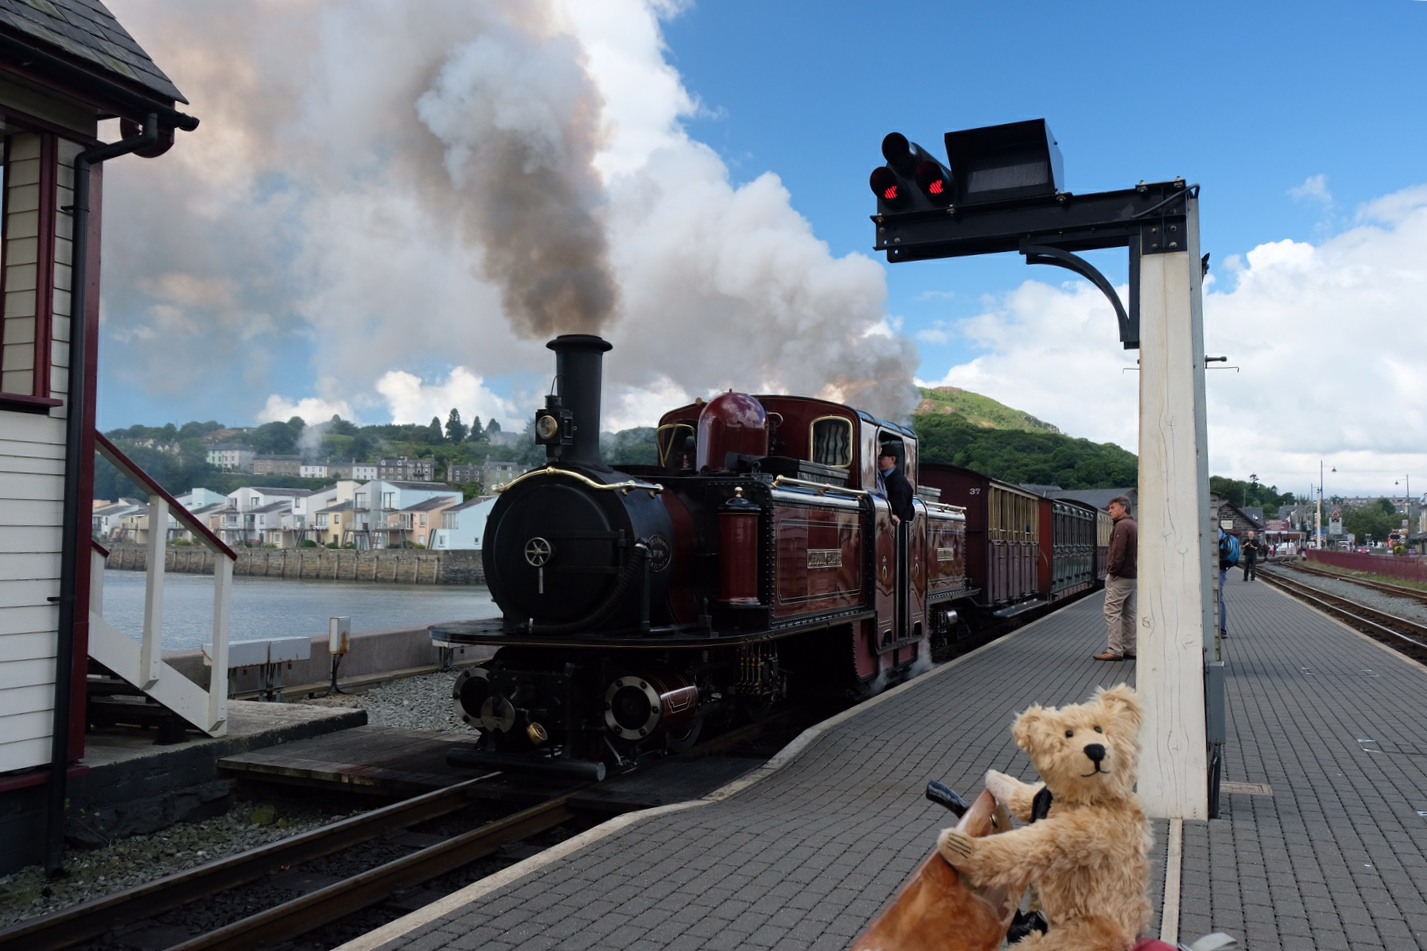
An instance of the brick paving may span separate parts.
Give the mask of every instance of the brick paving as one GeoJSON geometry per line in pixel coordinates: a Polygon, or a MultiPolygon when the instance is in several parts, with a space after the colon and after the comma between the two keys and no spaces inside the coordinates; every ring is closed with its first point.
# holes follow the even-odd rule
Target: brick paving
{"type": "MultiPolygon", "coordinates": [[[[987,767],[1032,779],[1031,766],[1009,736],[1013,716],[1032,703],[1059,704],[1083,700],[1098,686],[1133,680],[1133,663],[1099,663],[1089,659],[1103,644],[1102,598],[1096,595],[854,710],[758,772],[758,779],[704,801],[628,816],[355,942],[345,949],[621,949],[845,949],[923,860],[949,815],[922,797],[928,778],[974,795],[987,767]]],[[[1214,930],[1231,933],[1252,950],[1427,948],[1427,783],[1421,704],[1427,696],[1427,668],[1404,661],[1257,582],[1245,583],[1231,577],[1227,667],[1228,739],[1218,819],[1182,823],[1182,854],[1169,855],[1170,822],[1157,819],[1152,894],[1160,908],[1167,861],[1179,861],[1178,933],[1185,941],[1214,930]]]]}

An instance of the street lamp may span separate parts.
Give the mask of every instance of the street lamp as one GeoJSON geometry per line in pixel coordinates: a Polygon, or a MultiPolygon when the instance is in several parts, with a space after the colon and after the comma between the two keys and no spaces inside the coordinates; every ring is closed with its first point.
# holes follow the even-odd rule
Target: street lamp
{"type": "MultiPolygon", "coordinates": [[[[1321,549],[1323,537],[1322,530],[1323,475],[1324,463],[1320,458],[1320,479],[1318,496],[1317,513],[1315,531],[1315,547],[1321,549]]],[[[1335,466],[1331,471],[1336,472],[1335,466]]]]}
{"type": "MultiPolygon", "coordinates": [[[[1407,533],[1410,538],[1413,530],[1412,519],[1412,497],[1410,491],[1410,474],[1404,476],[1405,500],[1405,515],[1407,522],[1407,533]]],[[[1394,482],[1395,487],[1400,483],[1394,482]]]]}

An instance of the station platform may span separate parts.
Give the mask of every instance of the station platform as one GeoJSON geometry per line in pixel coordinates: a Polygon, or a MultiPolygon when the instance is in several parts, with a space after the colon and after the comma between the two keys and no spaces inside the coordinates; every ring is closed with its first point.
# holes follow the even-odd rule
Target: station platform
{"type": "MultiPolygon", "coordinates": [[[[922,796],[930,778],[975,795],[989,767],[1031,780],[1030,760],[1014,746],[1009,727],[1016,713],[1034,703],[1057,705],[1084,700],[1098,686],[1135,681],[1135,662],[1096,662],[1091,656],[1104,647],[1103,596],[1093,596],[811,729],[764,767],[704,798],[622,816],[343,946],[339,951],[555,949],[840,949],[848,947],[924,859],[951,815],[922,796]]],[[[1427,668],[1396,655],[1259,582],[1243,582],[1235,570],[1228,581],[1229,633],[1225,646],[1228,737],[1218,818],[1198,821],[1155,820],[1151,899],[1157,910],[1151,933],[1173,943],[1221,930],[1252,951],[1427,948],[1427,741],[1422,737],[1427,668]]]]}

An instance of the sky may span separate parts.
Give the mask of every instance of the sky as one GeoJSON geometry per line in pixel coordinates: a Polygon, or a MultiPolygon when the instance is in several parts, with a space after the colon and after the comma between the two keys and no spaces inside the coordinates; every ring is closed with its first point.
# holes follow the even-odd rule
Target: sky
{"type": "MultiPolygon", "coordinates": [[[[1086,278],[1008,255],[890,264],[873,250],[875,200],[866,182],[892,130],[939,152],[944,132],[1043,117],[1059,143],[1067,192],[1091,194],[1180,177],[1200,187],[1201,250],[1212,255],[1203,301],[1207,371],[1208,472],[1301,494],[1394,496],[1427,491],[1427,172],[1427,115],[1420,98],[1427,1],[1161,4],[1025,0],[1021,3],[809,0],[107,0],[112,12],[184,94],[201,125],[158,159],[122,158],[105,166],[99,428],[214,420],[236,427],[282,420],[426,423],[452,410],[520,431],[549,391],[555,363],[544,344],[558,333],[599,333],[615,346],[605,359],[604,430],[654,424],[662,410],[725,390],[801,393],[843,400],[887,419],[906,420],[921,386],[960,386],[1031,414],[1070,435],[1137,451],[1139,384],[1134,352],[1121,348],[1111,304],[1086,278]]],[[[1110,249],[1086,255],[1128,297],[1128,252],[1110,249]]]]}

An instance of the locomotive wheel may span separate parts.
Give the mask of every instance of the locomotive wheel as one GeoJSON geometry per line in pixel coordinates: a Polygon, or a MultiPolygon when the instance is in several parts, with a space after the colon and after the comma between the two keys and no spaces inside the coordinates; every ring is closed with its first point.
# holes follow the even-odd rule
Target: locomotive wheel
{"type": "Polygon", "coordinates": [[[700,736],[704,720],[704,716],[695,716],[676,731],[669,733],[667,737],[667,747],[670,752],[677,753],[686,752],[694,746],[700,736]]]}

